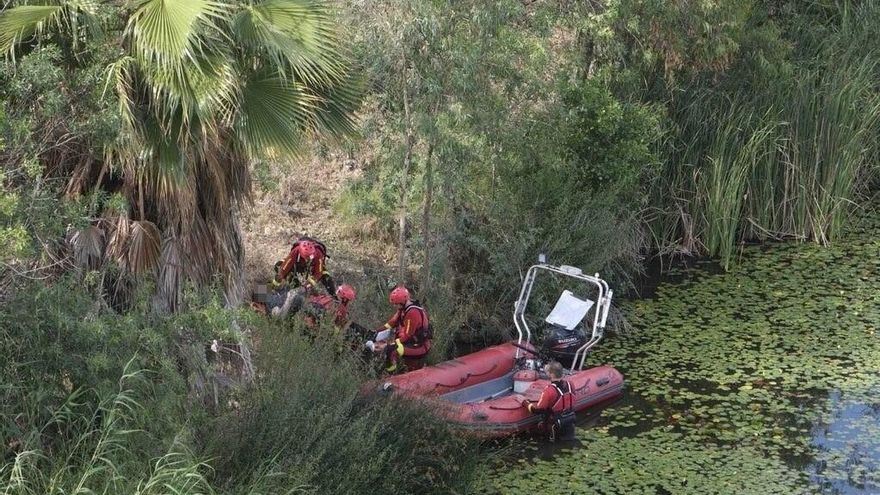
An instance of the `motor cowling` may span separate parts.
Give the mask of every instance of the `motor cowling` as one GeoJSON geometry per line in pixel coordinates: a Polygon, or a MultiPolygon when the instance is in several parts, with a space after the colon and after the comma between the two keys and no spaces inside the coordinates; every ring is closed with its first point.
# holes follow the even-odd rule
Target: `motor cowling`
{"type": "Polygon", "coordinates": [[[560,362],[565,367],[570,368],[575,354],[579,348],[583,346],[588,340],[586,333],[579,327],[569,330],[559,325],[552,325],[547,329],[543,343],[543,348],[549,355],[553,359],[560,362]]]}

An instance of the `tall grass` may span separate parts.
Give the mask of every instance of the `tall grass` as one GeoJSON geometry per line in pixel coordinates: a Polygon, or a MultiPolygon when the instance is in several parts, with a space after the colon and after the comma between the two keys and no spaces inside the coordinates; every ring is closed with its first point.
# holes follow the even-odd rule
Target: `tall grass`
{"type": "Polygon", "coordinates": [[[767,165],[766,157],[773,156],[778,124],[764,117],[755,118],[752,114],[744,113],[736,105],[732,105],[730,113],[722,117],[721,125],[708,151],[708,162],[704,175],[698,178],[696,188],[705,228],[705,244],[708,251],[721,256],[726,262],[731,259],[739,231],[739,224],[746,208],[752,185],[750,178],[754,176],[754,170],[767,165]]]}
{"type": "Polygon", "coordinates": [[[452,433],[444,423],[418,405],[382,397],[362,396],[362,374],[357,361],[347,354],[328,353],[325,341],[315,345],[300,337],[298,332],[275,328],[262,331],[259,387],[242,398],[242,407],[220,419],[209,435],[207,450],[215,460],[215,480],[223,489],[232,493],[284,493],[296,486],[296,492],[330,494],[367,493],[375,491],[401,493],[460,493],[467,490],[478,468],[476,445],[452,433]]]}
{"type": "Polygon", "coordinates": [[[712,89],[695,92],[690,102],[675,115],[683,143],[673,149],[659,191],[665,214],[652,221],[652,228],[661,245],[694,246],[730,264],[740,241],[791,238],[826,243],[831,242],[877,169],[873,161],[878,155],[878,130],[880,126],[880,92],[876,84],[878,74],[877,51],[866,37],[868,19],[880,19],[880,4],[866,1],[856,13],[842,7],[840,27],[815,48],[815,59],[798,63],[793,78],[765,81],[760,91],[739,90],[731,95],[712,89]]]}
{"type": "Polygon", "coordinates": [[[323,335],[311,342],[298,327],[275,325],[265,319],[195,304],[179,314],[158,319],[137,312],[121,315],[83,303],[90,297],[87,290],[59,279],[55,287],[34,286],[10,306],[0,308],[0,340],[9,352],[0,369],[0,495],[115,493],[135,494],[200,493],[264,494],[293,493],[363,493],[376,490],[398,493],[466,493],[481,465],[476,460],[478,445],[458,436],[416,404],[405,404],[387,397],[362,398],[359,391],[367,373],[337,335],[323,335]],[[251,386],[229,385],[216,400],[204,400],[198,388],[215,369],[209,363],[195,364],[191,353],[205,355],[204,343],[234,317],[257,333],[257,372],[251,386]],[[126,363],[120,355],[137,351],[137,356],[126,363]]]}
{"type": "Polygon", "coordinates": [[[23,444],[13,457],[0,466],[0,493],[7,495],[80,494],[95,493],[128,493],[142,495],[169,493],[213,493],[204,475],[208,466],[194,458],[180,442],[174,442],[168,452],[150,463],[146,462],[130,450],[130,437],[142,433],[135,427],[137,411],[142,407],[135,398],[130,383],[139,379],[141,372],[123,372],[116,392],[98,398],[97,406],[91,406],[94,390],[80,389],[73,391],[65,402],[51,414],[51,418],[38,432],[20,439],[23,444]]]}

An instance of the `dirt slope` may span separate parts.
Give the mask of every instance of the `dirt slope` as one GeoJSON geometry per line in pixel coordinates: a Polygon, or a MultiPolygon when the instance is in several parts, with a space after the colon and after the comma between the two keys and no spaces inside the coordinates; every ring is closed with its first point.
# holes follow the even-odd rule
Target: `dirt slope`
{"type": "Polygon", "coordinates": [[[395,247],[393,243],[387,245],[378,240],[369,221],[345,222],[333,207],[347,182],[360,176],[366,159],[350,159],[340,151],[330,151],[323,159],[313,152],[307,161],[293,161],[270,165],[269,170],[254,174],[272,185],[266,188],[256,180],[254,186],[254,205],[243,212],[242,230],[245,253],[246,278],[249,284],[263,283],[273,277],[273,264],[287,255],[291,244],[299,235],[310,235],[318,238],[327,244],[330,257],[328,268],[338,283],[345,282],[353,284],[358,293],[358,300],[352,309],[352,316],[368,325],[383,321],[388,310],[385,300],[388,289],[394,285],[395,261],[395,247]]]}
{"type": "Polygon", "coordinates": [[[250,280],[265,280],[271,276],[273,263],[287,255],[292,241],[300,235],[309,235],[319,238],[328,245],[334,265],[350,257],[339,252],[342,245],[347,245],[342,251],[352,254],[347,242],[343,242],[343,227],[333,210],[333,203],[345,181],[358,175],[361,169],[355,160],[346,160],[331,155],[327,161],[313,159],[308,162],[298,161],[270,165],[269,182],[275,182],[277,186],[274,191],[258,183],[254,184],[254,205],[243,216],[242,226],[245,249],[245,266],[250,280]]]}

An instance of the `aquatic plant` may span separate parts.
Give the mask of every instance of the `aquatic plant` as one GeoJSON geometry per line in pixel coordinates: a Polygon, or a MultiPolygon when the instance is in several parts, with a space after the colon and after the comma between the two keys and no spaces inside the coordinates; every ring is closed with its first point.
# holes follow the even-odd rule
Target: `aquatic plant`
{"type": "Polygon", "coordinates": [[[876,367],[880,359],[880,216],[875,212],[859,217],[840,242],[826,248],[801,243],[745,247],[734,271],[711,275],[700,269],[680,268],[681,283],[660,285],[654,298],[627,302],[623,307],[639,331],[609,338],[590,358],[593,364],[610,363],[623,371],[627,380],[627,398],[603,411],[595,428],[578,430],[582,448],[555,452],[553,459],[524,462],[520,470],[499,469],[485,484],[484,493],[532,493],[550,479],[562,479],[562,493],[801,493],[831,492],[872,493],[880,488],[880,401],[880,373],[876,367]]]}

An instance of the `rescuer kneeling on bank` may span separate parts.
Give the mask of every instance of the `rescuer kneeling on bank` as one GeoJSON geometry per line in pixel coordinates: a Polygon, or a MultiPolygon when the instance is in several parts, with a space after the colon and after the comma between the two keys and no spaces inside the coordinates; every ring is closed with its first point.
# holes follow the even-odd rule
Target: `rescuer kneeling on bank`
{"type": "Polygon", "coordinates": [[[389,294],[389,302],[396,307],[396,311],[383,328],[393,330],[392,341],[385,347],[387,364],[386,371],[392,373],[401,371],[399,364],[402,358],[408,372],[422,368],[426,357],[431,348],[433,336],[433,331],[426,311],[417,301],[413,301],[407,288],[399,285],[389,294]]]}

